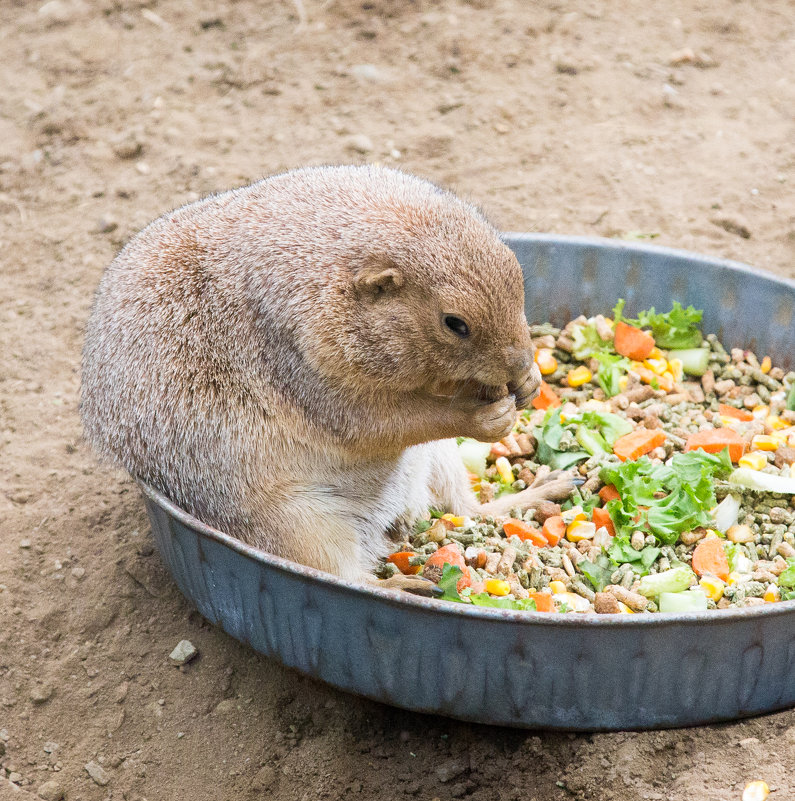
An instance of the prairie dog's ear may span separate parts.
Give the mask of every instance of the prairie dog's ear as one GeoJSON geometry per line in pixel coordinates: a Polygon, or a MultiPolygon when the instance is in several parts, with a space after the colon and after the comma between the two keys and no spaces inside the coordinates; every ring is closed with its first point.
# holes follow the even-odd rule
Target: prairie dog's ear
{"type": "Polygon", "coordinates": [[[375,297],[381,296],[399,289],[404,283],[404,276],[396,266],[387,266],[382,263],[371,265],[362,269],[354,278],[354,286],[358,293],[364,296],[375,297]]]}

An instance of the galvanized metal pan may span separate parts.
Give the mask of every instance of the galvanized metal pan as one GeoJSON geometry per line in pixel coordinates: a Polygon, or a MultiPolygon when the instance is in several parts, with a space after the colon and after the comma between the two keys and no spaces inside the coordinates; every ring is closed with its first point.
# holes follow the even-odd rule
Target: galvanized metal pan
{"type": "MultiPolygon", "coordinates": [[[[795,705],[795,601],[717,612],[656,615],[556,615],[460,606],[359,585],[265,554],[201,523],[149,487],[141,485],[157,547],[182,592],[207,619],[266,656],[344,690],[403,708],[491,724],[576,730],[642,729],[693,725],[753,715],[795,705]]],[[[626,297],[630,314],[653,305],[667,310],[673,300],[705,309],[704,330],[718,333],[725,345],[751,347],[789,370],[795,351],[795,284],[738,264],[673,250],[606,240],[540,235],[506,235],[524,270],[528,320],[563,323],[580,313],[593,314],[611,309],[618,297],[626,297]]]]}

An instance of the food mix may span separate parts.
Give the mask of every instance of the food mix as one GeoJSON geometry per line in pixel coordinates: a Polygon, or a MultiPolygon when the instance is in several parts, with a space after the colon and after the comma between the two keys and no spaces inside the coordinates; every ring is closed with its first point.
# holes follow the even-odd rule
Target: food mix
{"type": "Polygon", "coordinates": [[[441,600],[528,611],[624,614],[713,610],[795,600],[795,516],[790,501],[795,489],[795,375],[744,349],[725,350],[715,335],[703,336],[700,311],[676,303],[667,314],[648,309],[629,319],[620,300],[610,316],[578,317],[561,329],[548,324],[531,326],[537,363],[545,380],[530,409],[520,411],[513,431],[497,444],[459,439],[459,452],[469,472],[472,488],[483,503],[544,481],[553,471],[571,471],[578,485],[562,504],[544,500],[528,510],[514,509],[508,518],[462,517],[432,509],[377,570],[383,579],[397,572],[420,575],[438,584],[441,600]]]}

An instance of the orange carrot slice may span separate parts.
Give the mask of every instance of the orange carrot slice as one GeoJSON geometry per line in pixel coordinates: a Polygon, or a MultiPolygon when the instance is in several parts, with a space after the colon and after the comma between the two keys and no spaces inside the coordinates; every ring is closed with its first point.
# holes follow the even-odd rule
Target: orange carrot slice
{"type": "Polygon", "coordinates": [[[614,348],[618,354],[637,361],[641,361],[648,357],[655,346],[655,341],[652,335],[626,323],[620,321],[615,325],[614,338],[614,348]]]}
{"type": "Polygon", "coordinates": [[[548,543],[552,547],[556,546],[566,533],[566,524],[561,515],[555,515],[547,518],[542,527],[542,532],[548,543]]]}
{"type": "Polygon", "coordinates": [[[544,547],[548,545],[548,541],[541,531],[522,520],[510,519],[503,522],[503,528],[507,537],[513,536],[517,536],[522,540],[530,540],[535,546],[544,547]]]}
{"type": "Polygon", "coordinates": [[[620,499],[620,495],[614,485],[606,485],[600,490],[598,494],[603,503],[606,504],[613,500],[620,499]]]}
{"type": "Polygon", "coordinates": [[[686,452],[700,448],[709,453],[718,453],[728,446],[730,460],[736,463],[746,450],[747,443],[739,434],[732,429],[727,427],[701,430],[690,435],[687,440],[684,448],[686,452]]]}
{"type": "Polygon", "coordinates": [[[406,575],[414,575],[420,572],[421,569],[421,565],[409,565],[409,559],[417,555],[413,552],[409,551],[403,551],[394,553],[387,557],[387,561],[388,561],[396,565],[401,572],[406,575]]]}
{"type": "Polygon", "coordinates": [[[700,541],[692,554],[692,569],[700,576],[706,573],[712,574],[724,581],[728,581],[730,569],[728,559],[724,549],[722,540],[716,537],[710,537],[700,541]]]}
{"type": "Polygon", "coordinates": [[[535,601],[537,611],[542,612],[554,612],[552,597],[552,593],[532,592],[528,594],[530,598],[535,601]]]}
{"type": "Polygon", "coordinates": [[[458,567],[464,572],[466,565],[463,554],[455,543],[451,543],[448,545],[440,548],[429,556],[425,563],[425,567],[436,565],[442,567],[447,564],[458,567]]]}
{"type": "Polygon", "coordinates": [[[726,404],[721,403],[719,406],[719,414],[746,422],[754,420],[754,416],[749,410],[737,408],[726,404]]]}
{"type": "Polygon", "coordinates": [[[561,405],[561,400],[552,388],[546,382],[541,381],[539,393],[537,397],[533,399],[532,406],[536,409],[546,410],[551,407],[557,407],[561,405]]]}
{"type": "Polygon", "coordinates": [[[617,439],[613,446],[613,452],[622,461],[635,460],[664,443],[666,439],[665,433],[659,429],[636,428],[635,430],[617,439]]]}
{"type": "Polygon", "coordinates": [[[609,513],[604,507],[594,507],[592,514],[592,521],[596,526],[596,528],[605,527],[611,536],[615,536],[615,531],[613,523],[609,513]]]}

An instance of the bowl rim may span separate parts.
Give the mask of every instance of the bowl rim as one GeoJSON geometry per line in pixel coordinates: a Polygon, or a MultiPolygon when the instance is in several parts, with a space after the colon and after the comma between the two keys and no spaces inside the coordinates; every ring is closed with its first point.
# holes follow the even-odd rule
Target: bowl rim
{"type": "MultiPolygon", "coordinates": [[[[136,478],[140,491],[151,501],[188,528],[254,561],[301,578],[306,578],[343,591],[377,599],[392,606],[494,622],[499,621],[529,625],[551,625],[577,629],[590,628],[655,628],[683,625],[687,626],[722,625],[786,615],[795,616],[795,600],[745,607],[695,612],[640,614],[603,614],[589,613],[559,614],[490,608],[429,599],[399,590],[385,588],[347,580],[321,570],[299,564],[256,548],[204,523],[175,504],[157,490],[136,478]]],[[[737,261],[676,248],[600,237],[546,233],[500,232],[504,242],[535,242],[553,245],[574,245],[634,252],[643,255],[691,260],[745,274],[756,280],[760,279],[786,285],[795,292],[795,280],[737,261]]]]}
{"type": "Polygon", "coordinates": [[[781,614],[795,616],[795,600],[718,611],[644,614],[552,614],[541,612],[501,609],[448,602],[421,597],[401,590],[382,588],[344,579],[335,575],[262,551],[204,523],[175,504],[161,493],[142,481],[136,480],[141,492],[152,502],[189,529],[230,549],[251,560],[304,579],[309,579],[353,594],[376,598],[392,606],[492,621],[572,627],[576,629],[599,627],[659,628],[675,625],[724,625],[732,622],[774,617],[781,614]]]}
{"type": "Polygon", "coordinates": [[[599,237],[580,235],[568,235],[549,233],[501,232],[500,237],[505,242],[536,242],[554,245],[578,245],[595,247],[601,249],[627,250],[647,255],[664,256],[680,259],[690,259],[715,267],[720,267],[743,273],[755,279],[762,279],[783,284],[795,290],[795,278],[779,275],[767,269],[754,267],[746,263],[717,256],[706,255],[693,251],[665,246],[599,237]]]}

